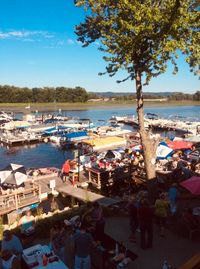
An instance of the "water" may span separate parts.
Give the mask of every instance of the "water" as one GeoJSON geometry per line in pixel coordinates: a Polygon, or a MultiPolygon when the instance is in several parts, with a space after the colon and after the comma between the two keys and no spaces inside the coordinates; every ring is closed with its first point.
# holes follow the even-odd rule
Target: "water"
{"type": "MultiPolygon", "coordinates": [[[[82,119],[91,119],[93,122],[97,122],[99,120],[104,120],[106,121],[111,118],[111,116],[115,115],[117,116],[136,115],[136,108],[133,104],[133,106],[127,106],[126,108],[114,107],[112,106],[110,109],[106,107],[105,109],[94,109],[84,110],[62,111],[63,115],[73,117],[78,117],[82,119]]],[[[168,118],[171,115],[179,115],[185,117],[199,118],[200,120],[200,106],[181,106],[177,107],[175,106],[169,107],[165,107],[159,106],[161,107],[151,107],[145,108],[145,113],[154,113],[162,117],[168,118]]],[[[21,115],[16,115],[21,119],[21,115]]],[[[58,114],[59,110],[57,110],[58,114]]]]}
{"type": "MultiPolygon", "coordinates": [[[[42,144],[14,147],[8,149],[5,147],[0,147],[0,169],[4,168],[7,165],[12,162],[13,163],[23,164],[26,168],[35,167],[45,167],[52,166],[60,168],[65,160],[68,158],[73,159],[73,151],[64,151],[55,146],[56,145],[42,143],[42,144]]],[[[64,114],[72,117],[76,116],[80,118],[91,119],[95,123],[99,120],[103,120],[107,121],[111,116],[116,115],[121,116],[130,114],[135,115],[135,107],[130,107],[124,108],[112,108],[78,111],[65,111],[64,114]]],[[[148,112],[157,114],[163,117],[168,117],[171,115],[180,115],[185,117],[200,118],[200,106],[181,106],[179,107],[156,107],[146,108],[145,110],[146,114],[148,112]]]]}

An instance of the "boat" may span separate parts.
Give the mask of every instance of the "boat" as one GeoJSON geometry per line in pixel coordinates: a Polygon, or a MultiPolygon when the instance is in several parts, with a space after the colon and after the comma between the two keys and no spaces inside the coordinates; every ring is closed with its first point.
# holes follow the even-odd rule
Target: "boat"
{"type": "Polygon", "coordinates": [[[22,121],[18,120],[13,120],[8,122],[7,122],[1,125],[1,129],[6,130],[22,129],[24,129],[29,127],[32,125],[29,122],[21,120],[22,121]]]}
{"type": "Polygon", "coordinates": [[[126,129],[122,129],[120,126],[116,127],[110,126],[102,126],[97,128],[97,133],[100,137],[109,136],[120,136],[130,133],[131,131],[126,129]]]}
{"type": "Polygon", "coordinates": [[[79,129],[85,128],[89,128],[93,126],[93,124],[90,119],[68,119],[70,120],[60,121],[59,120],[59,124],[66,128],[74,128],[78,129],[81,128],[79,129]]]}
{"type": "Polygon", "coordinates": [[[60,144],[62,148],[71,148],[78,142],[80,142],[85,139],[89,139],[89,136],[87,131],[80,131],[78,132],[74,132],[63,134],[60,138],[60,144]]]}

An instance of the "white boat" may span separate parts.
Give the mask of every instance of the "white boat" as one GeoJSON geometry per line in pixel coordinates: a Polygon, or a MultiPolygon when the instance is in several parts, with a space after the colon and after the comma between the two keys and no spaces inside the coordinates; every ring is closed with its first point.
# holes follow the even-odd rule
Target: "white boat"
{"type": "Polygon", "coordinates": [[[29,122],[25,121],[22,121],[19,120],[15,121],[10,121],[5,123],[1,125],[1,129],[7,130],[11,130],[23,128],[27,128],[30,127],[31,124],[29,122]]]}
{"type": "Polygon", "coordinates": [[[63,125],[64,127],[71,128],[89,128],[93,126],[93,123],[89,120],[85,121],[87,120],[77,120],[71,119],[73,120],[64,121],[59,124],[63,125]]]}

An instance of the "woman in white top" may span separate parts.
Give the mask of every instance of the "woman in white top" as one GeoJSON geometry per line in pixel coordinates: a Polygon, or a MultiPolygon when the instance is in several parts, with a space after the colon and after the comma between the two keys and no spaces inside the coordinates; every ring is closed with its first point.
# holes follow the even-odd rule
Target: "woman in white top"
{"type": "Polygon", "coordinates": [[[4,249],[2,252],[2,268],[5,269],[19,269],[21,268],[20,263],[16,255],[12,254],[13,253],[9,250],[4,249]]]}
{"type": "Polygon", "coordinates": [[[24,216],[21,217],[18,224],[20,226],[22,234],[29,235],[33,233],[34,233],[35,225],[35,219],[33,215],[32,215],[30,210],[27,210],[24,216]]]}

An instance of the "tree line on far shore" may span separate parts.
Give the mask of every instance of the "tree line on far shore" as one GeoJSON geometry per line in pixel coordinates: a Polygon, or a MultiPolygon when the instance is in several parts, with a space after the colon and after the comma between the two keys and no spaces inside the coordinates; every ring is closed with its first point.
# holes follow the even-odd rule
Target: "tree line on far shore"
{"type": "MultiPolygon", "coordinates": [[[[88,92],[83,88],[78,86],[74,88],[62,87],[49,87],[37,88],[19,87],[6,85],[0,86],[0,103],[45,103],[60,102],[64,102],[73,103],[80,102],[84,103],[91,99],[97,99],[101,98],[103,99],[106,97],[94,92],[88,92]]],[[[193,94],[179,93],[173,93],[167,96],[163,94],[157,95],[152,94],[144,93],[144,99],[155,99],[168,98],[168,100],[177,101],[185,100],[196,101],[200,101],[200,91],[193,94]]],[[[137,99],[135,94],[130,94],[128,95],[118,96],[112,95],[112,99],[110,96],[110,100],[117,101],[123,101],[125,102],[137,99]]]]}
{"type": "MultiPolygon", "coordinates": [[[[200,101],[200,91],[195,92],[197,93],[191,94],[179,92],[173,93],[170,95],[161,94],[157,95],[145,93],[143,95],[144,99],[166,99],[166,98],[170,101],[181,101],[185,100],[192,101],[200,101]]],[[[116,100],[121,101],[135,100],[136,98],[136,94],[131,94],[133,95],[117,96],[116,95],[116,100]]]]}

